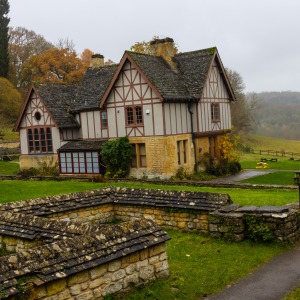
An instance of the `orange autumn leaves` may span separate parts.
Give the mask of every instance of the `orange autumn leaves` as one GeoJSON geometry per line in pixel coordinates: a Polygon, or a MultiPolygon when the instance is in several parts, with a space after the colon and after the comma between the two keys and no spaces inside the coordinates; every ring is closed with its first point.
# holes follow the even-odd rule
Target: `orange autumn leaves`
{"type": "Polygon", "coordinates": [[[93,53],[91,50],[87,49],[82,52],[80,59],[77,55],[75,51],[71,51],[67,48],[58,49],[54,48],[46,52],[39,55],[32,56],[28,61],[24,63],[22,73],[22,79],[24,83],[34,82],[38,82],[42,83],[46,82],[59,83],[64,83],[71,84],[80,82],[89,66],[91,57],[93,53]]]}

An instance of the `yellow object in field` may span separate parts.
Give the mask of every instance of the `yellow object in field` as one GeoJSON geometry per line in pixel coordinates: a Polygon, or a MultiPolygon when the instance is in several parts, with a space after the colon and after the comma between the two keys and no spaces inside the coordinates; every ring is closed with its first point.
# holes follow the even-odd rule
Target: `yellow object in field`
{"type": "Polygon", "coordinates": [[[260,162],[256,164],[256,168],[263,168],[264,169],[269,168],[269,165],[268,164],[263,162],[260,162]]]}

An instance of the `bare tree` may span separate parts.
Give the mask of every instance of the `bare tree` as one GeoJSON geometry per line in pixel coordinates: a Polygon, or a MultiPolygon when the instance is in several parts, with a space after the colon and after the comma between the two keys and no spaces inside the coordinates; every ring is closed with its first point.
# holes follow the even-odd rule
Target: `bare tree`
{"type": "Polygon", "coordinates": [[[232,88],[234,92],[236,97],[236,101],[231,103],[231,109],[232,123],[234,127],[238,133],[248,133],[252,128],[254,124],[254,113],[257,108],[257,98],[255,92],[247,98],[244,92],[245,88],[245,84],[241,75],[237,72],[233,70],[226,68],[226,72],[230,82],[232,88]]]}
{"type": "Polygon", "coordinates": [[[68,49],[70,53],[71,52],[76,52],[75,49],[75,43],[71,40],[70,40],[67,38],[63,39],[61,37],[55,45],[56,48],[60,50],[63,49],[68,49]]]}

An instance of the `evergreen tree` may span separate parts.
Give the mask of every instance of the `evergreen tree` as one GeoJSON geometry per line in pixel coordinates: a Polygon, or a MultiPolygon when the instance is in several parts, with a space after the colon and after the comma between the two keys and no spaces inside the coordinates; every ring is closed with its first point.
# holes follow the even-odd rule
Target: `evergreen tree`
{"type": "Polygon", "coordinates": [[[9,43],[8,26],[10,20],[7,16],[9,12],[9,5],[8,0],[0,0],[0,77],[3,77],[8,78],[9,64],[8,41],[9,43]]]}

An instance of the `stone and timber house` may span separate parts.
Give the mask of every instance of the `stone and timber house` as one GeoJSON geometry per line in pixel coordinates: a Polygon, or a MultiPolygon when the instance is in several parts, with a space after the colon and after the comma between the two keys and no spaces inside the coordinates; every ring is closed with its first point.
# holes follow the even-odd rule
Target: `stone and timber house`
{"type": "MultiPolygon", "coordinates": [[[[87,71],[81,85],[74,86],[51,84],[32,85],[30,89],[15,127],[20,133],[21,152],[20,161],[21,169],[36,167],[42,162],[52,163],[58,160],[60,174],[103,174],[105,169],[102,163],[100,154],[103,144],[109,139],[127,136],[137,156],[131,162],[130,175],[138,177],[142,176],[167,178],[174,174],[179,167],[183,167],[188,172],[193,172],[195,164],[207,153],[214,157],[218,157],[218,139],[231,129],[230,104],[235,98],[217,49],[213,48],[176,54],[169,53],[170,57],[157,56],[126,51],[118,65],[104,65],[103,55],[94,55],[91,66],[87,71]]],[[[166,43],[173,43],[173,39],[167,38],[151,42],[157,54],[166,43]]]]}

